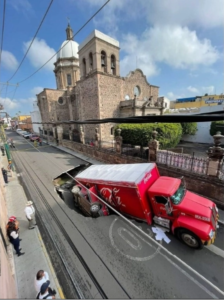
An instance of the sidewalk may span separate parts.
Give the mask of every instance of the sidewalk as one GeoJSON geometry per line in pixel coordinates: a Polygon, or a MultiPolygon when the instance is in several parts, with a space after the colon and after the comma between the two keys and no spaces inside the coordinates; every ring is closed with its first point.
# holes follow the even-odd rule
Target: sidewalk
{"type": "MultiPolygon", "coordinates": [[[[43,242],[37,225],[34,230],[28,230],[28,222],[25,216],[24,210],[27,199],[24,191],[18,180],[15,172],[12,172],[12,176],[8,175],[9,183],[5,186],[7,207],[8,209],[8,218],[12,215],[16,216],[20,224],[20,229],[19,233],[22,240],[20,246],[25,254],[19,257],[16,255],[11,243],[8,247],[8,252],[10,259],[10,263],[12,267],[12,271],[15,275],[17,287],[17,292],[18,298],[27,299],[35,299],[37,294],[34,285],[34,279],[37,272],[41,269],[48,272],[51,283],[51,287],[57,291],[56,298],[64,298],[64,296],[51,263],[43,242]]],[[[1,163],[7,170],[7,164],[8,164],[6,156],[0,156],[1,163]]]]}

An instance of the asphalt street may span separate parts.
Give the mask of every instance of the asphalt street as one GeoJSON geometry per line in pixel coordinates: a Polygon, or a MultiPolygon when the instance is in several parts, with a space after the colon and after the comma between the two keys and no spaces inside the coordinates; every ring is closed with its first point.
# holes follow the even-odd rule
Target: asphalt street
{"type": "MultiPolygon", "coordinates": [[[[144,223],[131,222],[145,233],[144,235],[120,217],[116,215],[94,219],[85,217],[75,209],[73,203],[65,203],[55,194],[52,179],[60,173],[80,163],[86,163],[81,160],[48,145],[44,145],[36,150],[30,142],[14,132],[7,132],[8,137],[13,137],[16,147],[12,152],[13,158],[19,170],[19,174],[30,193],[41,218],[52,233],[54,240],[70,270],[74,279],[80,286],[86,298],[98,298],[99,295],[92,278],[87,273],[64,234],[59,228],[56,220],[47,210],[40,197],[45,198],[49,206],[53,209],[55,216],[61,223],[71,241],[76,247],[102,287],[108,298],[224,298],[220,291],[224,291],[224,227],[220,224],[215,244],[202,250],[193,250],[184,245],[171,234],[165,233],[171,241],[169,244],[161,242],[165,250],[160,248],[151,227],[144,223]]],[[[68,288],[64,282],[60,285],[68,288]]]]}

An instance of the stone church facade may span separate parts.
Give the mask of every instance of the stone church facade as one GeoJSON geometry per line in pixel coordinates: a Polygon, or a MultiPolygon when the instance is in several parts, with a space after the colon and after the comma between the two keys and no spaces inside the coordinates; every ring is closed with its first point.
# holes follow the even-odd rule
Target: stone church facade
{"type": "MultiPolygon", "coordinates": [[[[127,77],[120,77],[119,42],[100,32],[95,30],[79,45],[72,39],[73,33],[69,24],[66,30],[67,40],[63,42],[60,50],[57,55],[54,72],[56,77],[57,89],[45,89],[37,95],[37,101],[43,122],[56,121],[99,119],[115,117],[125,117],[145,115],[157,115],[163,113],[163,102],[159,96],[159,87],[148,83],[146,77],[141,70],[137,69],[129,73],[127,77]]],[[[87,139],[93,139],[97,126],[101,140],[112,140],[114,131],[112,130],[116,124],[111,123],[96,125],[83,125],[83,130],[87,139]]],[[[81,130],[79,125],[63,125],[63,129],[64,133],[68,133],[70,129],[77,133],[81,130]]],[[[43,125],[43,130],[52,130],[51,126],[43,125]]]]}

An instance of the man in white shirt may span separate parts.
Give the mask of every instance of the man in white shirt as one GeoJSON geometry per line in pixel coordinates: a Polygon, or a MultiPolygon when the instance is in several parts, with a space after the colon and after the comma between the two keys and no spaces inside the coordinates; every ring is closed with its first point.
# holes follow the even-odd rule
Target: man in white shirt
{"type": "Polygon", "coordinates": [[[50,291],[49,288],[50,282],[48,279],[48,281],[42,284],[40,291],[37,296],[37,299],[55,299],[55,296],[56,292],[54,291],[50,291]]]}
{"type": "Polygon", "coordinates": [[[36,224],[35,215],[35,210],[32,204],[34,203],[32,201],[28,201],[26,205],[25,211],[27,220],[28,220],[29,224],[29,229],[34,229],[36,224]]]}
{"type": "Polygon", "coordinates": [[[35,288],[37,292],[40,292],[40,287],[41,289],[42,284],[49,280],[49,276],[47,272],[43,270],[39,270],[36,275],[35,278],[34,285],[35,283],[35,288]]]}

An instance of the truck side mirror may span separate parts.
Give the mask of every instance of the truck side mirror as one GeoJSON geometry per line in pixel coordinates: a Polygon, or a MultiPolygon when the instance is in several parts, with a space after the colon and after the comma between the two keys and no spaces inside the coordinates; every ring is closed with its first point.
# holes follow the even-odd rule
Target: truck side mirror
{"type": "Polygon", "coordinates": [[[170,215],[171,217],[172,213],[172,207],[170,202],[168,198],[166,205],[165,203],[165,207],[167,215],[170,215]]]}

